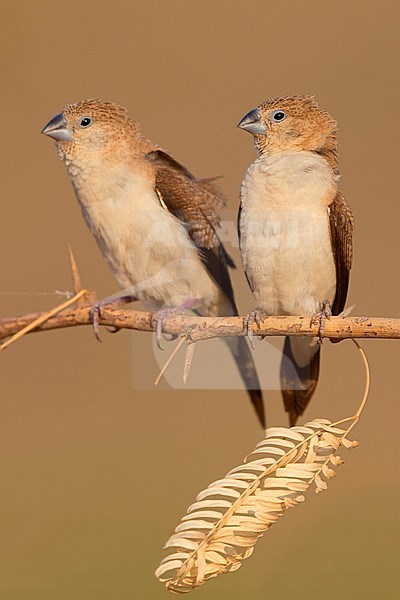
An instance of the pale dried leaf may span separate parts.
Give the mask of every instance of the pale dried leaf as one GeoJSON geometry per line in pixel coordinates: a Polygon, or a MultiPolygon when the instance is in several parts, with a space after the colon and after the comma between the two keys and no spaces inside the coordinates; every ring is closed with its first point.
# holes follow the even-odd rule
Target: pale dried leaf
{"type": "Polygon", "coordinates": [[[203,581],[205,574],[206,568],[206,564],[205,553],[202,549],[197,552],[197,565],[198,571],[196,577],[196,584],[198,585],[203,581]]]}
{"type": "Polygon", "coordinates": [[[222,565],[222,566],[226,565],[228,561],[227,560],[222,554],[213,550],[207,550],[205,554],[206,561],[213,563],[216,565],[222,565]]]}
{"type": "Polygon", "coordinates": [[[330,433],[325,431],[322,435],[322,440],[325,440],[330,446],[336,450],[340,445],[340,439],[338,438],[334,435],[330,433]]]}
{"type": "Polygon", "coordinates": [[[266,430],[266,439],[271,437],[275,437],[285,439],[291,439],[297,442],[304,440],[304,436],[293,429],[286,428],[282,427],[273,427],[266,430]]]}
{"type": "Polygon", "coordinates": [[[237,490],[234,490],[227,487],[210,487],[201,492],[197,495],[196,500],[199,501],[211,496],[220,496],[229,497],[234,499],[239,498],[240,494],[237,490]]]}
{"type": "Polygon", "coordinates": [[[225,487],[225,486],[233,488],[243,489],[247,489],[248,485],[245,481],[241,481],[233,478],[223,478],[225,479],[220,479],[214,482],[208,486],[209,488],[214,487],[225,487]]]}
{"type": "Polygon", "coordinates": [[[325,463],[322,467],[322,471],[323,475],[329,479],[330,479],[336,476],[336,472],[333,469],[329,468],[327,464],[325,463]]]}
{"type": "Polygon", "coordinates": [[[164,548],[173,547],[185,548],[189,550],[196,550],[198,546],[198,542],[188,539],[184,538],[180,538],[180,539],[178,544],[178,540],[173,540],[169,539],[166,543],[164,547],[164,548]]]}
{"type": "Polygon", "coordinates": [[[328,487],[326,482],[322,480],[322,478],[318,475],[316,475],[314,480],[318,490],[326,490],[327,488],[328,487]]]}
{"type": "Polygon", "coordinates": [[[198,510],[200,511],[193,511],[186,515],[182,518],[182,521],[191,520],[195,518],[209,518],[215,520],[216,520],[220,519],[223,515],[223,513],[216,511],[211,511],[203,510],[205,511],[198,510]]]}
{"type": "Polygon", "coordinates": [[[164,579],[163,576],[167,573],[178,570],[182,565],[183,560],[171,560],[160,565],[160,567],[156,570],[155,574],[158,579],[163,582],[168,581],[169,577],[168,577],[164,579]]]}
{"type": "Polygon", "coordinates": [[[210,521],[196,520],[187,520],[189,521],[184,521],[177,527],[175,531],[179,532],[192,529],[194,528],[203,529],[210,529],[214,526],[213,525],[210,521]]]}
{"type": "Polygon", "coordinates": [[[171,554],[166,557],[163,559],[162,560],[160,564],[164,564],[166,562],[178,559],[183,559],[185,560],[190,556],[189,553],[185,552],[178,552],[171,554]]]}
{"type": "MultiPolygon", "coordinates": [[[[277,469],[276,474],[278,478],[290,478],[295,477],[293,478],[309,479],[313,477],[313,473],[307,470],[298,469],[294,468],[296,465],[290,465],[290,469],[288,466],[281,468],[277,469]]],[[[318,470],[318,465],[311,465],[315,467],[314,471],[318,470]]]]}
{"type": "Polygon", "coordinates": [[[192,512],[198,509],[211,508],[228,508],[232,505],[229,502],[229,501],[217,499],[215,500],[205,500],[198,502],[196,502],[193,504],[188,508],[188,512],[192,512]]]}
{"type": "Polygon", "coordinates": [[[256,445],[256,449],[261,448],[265,446],[273,446],[275,445],[283,448],[287,448],[291,449],[295,447],[296,445],[293,441],[284,439],[279,439],[271,438],[273,439],[269,439],[263,440],[256,445]]]}
{"type": "Polygon", "coordinates": [[[233,572],[236,571],[242,566],[240,562],[238,562],[238,563],[230,565],[229,568],[229,572],[233,572]]]}
{"type": "Polygon", "coordinates": [[[266,470],[261,464],[252,462],[250,463],[246,463],[242,465],[231,470],[228,474],[230,477],[237,478],[238,475],[249,476],[250,474],[250,478],[255,478],[258,476],[249,472],[254,471],[257,473],[262,473],[266,470]]]}
{"type": "Polygon", "coordinates": [[[174,542],[174,541],[178,542],[184,538],[194,540],[203,540],[206,534],[202,531],[195,530],[189,529],[191,530],[186,530],[183,532],[177,532],[172,535],[171,536],[168,541],[169,542],[174,542]]]}
{"type": "Polygon", "coordinates": [[[305,463],[313,463],[315,460],[317,455],[318,445],[318,438],[316,437],[312,437],[309,443],[307,454],[305,459],[305,463]]]}
{"type": "Polygon", "coordinates": [[[345,461],[340,457],[336,455],[335,457],[334,455],[330,457],[329,460],[334,466],[341,466],[345,461]]]}
{"type": "Polygon", "coordinates": [[[341,442],[343,446],[347,449],[350,449],[352,446],[352,442],[346,438],[342,438],[341,442]]]}
{"type": "Polygon", "coordinates": [[[295,453],[298,450],[294,450],[295,445],[290,448],[286,447],[276,444],[269,444],[260,446],[253,451],[245,458],[245,462],[247,462],[249,457],[252,457],[251,461],[256,454],[259,458],[268,456],[269,454],[275,461],[277,457],[279,458],[285,456],[288,451],[292,449],[295,453]]]}
{"type": "Polygon", "coordinates": [[[305,462],[303,463],[292,463],[291,468],[297,471],[303,470],[313,472],[319,469],[319,465],[314,464],[305,462]]]}
{"type": "MultiPolygon", "coordinates": [[[[276,462],[276,458],[274,459],[270,457],[262,457],[264,458],[260,458],[250,461],[252,462],[246,463],[246,466],[250,465],[253,466],[261,465],[263,468],[263,474],[265,471],[265,467],[267,467],[274,466],[276,462]]],[[[282,458],[284,463],[286,463],[283,456],[282,458]]]]}
{"type": "Polygon", "coordinates": [[[307,437],[313,434],[314,433],[314,429],[311,428],[306,426],[295,426],[294,428],[293,426],[293,431],[297,431],[296,432],[304,435],[307,437]]]}

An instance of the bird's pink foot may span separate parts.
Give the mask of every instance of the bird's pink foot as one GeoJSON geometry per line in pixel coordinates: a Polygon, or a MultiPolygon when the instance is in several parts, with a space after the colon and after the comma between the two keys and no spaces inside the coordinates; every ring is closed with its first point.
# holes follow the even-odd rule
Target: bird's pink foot
{"type": "MultiPolygon", "coordinates": [[[[129,295],[119,297],[115,298],[107,298],[97,302],[91,307],[90,314],[93,330],[95,337],[100,343],[101,341],[99,334],[99,320],[101,316],[101,309],[107,306],[111,308],[116,308],[137,300],[135,296],[129,295]]],[[[114,333],[120,330],[117,327],[113,332],[114,333]]]]}
{"type": "Polygon", "coordinates": [[[180,305],[176,307],[168,307],[160,310],[154,313],[151,318],[151,323],[155,330],[157,346],[162,350],[161,339],[163,331],[163,325],[166,320],[171,316],[178,315],[182,315],[186,310],[190,309],[200,301],[196,298],[192,298],[187,300],[180,305]]]}
{"type": "Polygon", "coordinates": [[[326,301],[320,304],[320,310],[311,317],[310,325],[313,325],[319,322],[318,336],[320,343],[322,343],[326,319],[330,320],[332,313],[332,309],[331,305],[329,301],[326,301]]]}
{"type": "Polygon", "coordinates": [[[254,333],[253,328],[255,323],[259,328],[261,325],[261,318],[267,316],[266,311],[260,307],[256,307],[247,314],[244,319],[244,326],[245,330],[250,342],[251,347],[254,349],[254,345],[253,341],[254,333]]]}

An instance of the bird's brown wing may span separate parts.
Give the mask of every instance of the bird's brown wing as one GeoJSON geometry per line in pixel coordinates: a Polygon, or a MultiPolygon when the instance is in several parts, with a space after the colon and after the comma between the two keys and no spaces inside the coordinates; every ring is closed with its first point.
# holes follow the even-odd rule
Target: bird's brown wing
{"type": "Polygon", "coordinates": [[[184,224],[190,238],[198,249],[201,260],[214,280],[222,289],[230,301],[233,307],[235,307],[233,291],[227,266],[234,267],[234,263],[219,239],[216,231],[220,225],[219,216],[217,210],[225,205],[225,199],[223,195],[210,179],[198,179],[168,154],[161,150],[155,150],[146,155],[147,160],[154,164],[156,169],[155,188],[163,206],[184,224]]]}
{"type": "MultiPolygon", "coordinates": [[[[235,314],[237,313],[232,286],[228,270],[228,266],[234,267],[234,263],[226,251],[217,234],[219,223],[218,209],[225,205],[225,199],[221,192],[215,187],[211,179],[196,179],[191,173],[168,154],[158,149],[146,154],[147,159],[154,164],[156,168],[155,189],[162,205],[166,209],[183,223],[187,230],[188,235],[198,249],[199,255],[210,275],[228,298],[235,314]]],[[[227,338],[227,344],[234,357],[252,403],[262,427],[266,427],[262,395],[258,378],[252,356],[246,341],[242,336],[237,338],[227,338]]]]}
{"type": "Polygon", "coordinates": [[[352,263],[353,248],[352,243],[352,237],[354,225],[354,218],[351,210],[340,191],[339,190],[334,200],[328,207],[330,226],[331,239],[336,268],[337,288],[332,310],[333,315],[337,315],[343,311],[345,307],[346,300],[349,282],[349,276],[352,263]]]}

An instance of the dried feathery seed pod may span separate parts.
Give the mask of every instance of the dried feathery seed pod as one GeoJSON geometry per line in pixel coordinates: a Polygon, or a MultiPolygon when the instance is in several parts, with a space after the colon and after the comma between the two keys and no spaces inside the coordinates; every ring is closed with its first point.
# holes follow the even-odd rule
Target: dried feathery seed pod
{"type": "Polygon", "coordinates": [[[303,426],[290,428],[274,427],[266,430],[266,436],[246,458],[244,463],[228,472],[225,478],[216,481],[199,494],[166,544],[165,548],[173,548],[174,552],[163,559],[156,573],[156,577],[165,584],[168,590],[180,593],[186,593],[221,573],[231,572],[239,569],[243,561],[252,555],[256,541],[290,508],[305,500],[304,494],[313,482],[316,486],[316,492],[320,493],[328,487],[325,479],[331,479],[336,473],[331,466],[340,466],[344,461],[335,453],[341,445],[350,449],[356,445],[345,437],[348,432],[332,425],[330,421],[323,419],[316,419],[303,426]]]}

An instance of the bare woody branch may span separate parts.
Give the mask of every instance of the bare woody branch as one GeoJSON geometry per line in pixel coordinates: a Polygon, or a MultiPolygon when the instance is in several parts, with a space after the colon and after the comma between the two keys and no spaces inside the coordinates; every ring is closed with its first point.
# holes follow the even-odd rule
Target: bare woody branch
{"type": "MultiPolygon", "coordinates": [[[[92,325],[91,309],[96,296],[94,292],[83,289],[76,262],[71,247],[69,247],[69,258],[75,296],[48,311],[0,319],[0,340],[8,340],[0,346],[0,351],[27,333],[87,325],[92,325]]],[[[209,317],[171,316],[165,322],[163,328],[164,332],[178,336],[190,342],[195,342],[220,337],[245,335],[244,317],[209,317]]],[[[349,317],[332,317],[324,322],[324,337],[334,340],[353,338],[400,339],[400,318],[364,317],[349,317]]],[[[309,316],[270,316],[262,318],[259,326],[254,323],[253,330],[255,335],[264,336],[305,336],[318,337],[320,326],[319,320],[312,321],[309,316]]],[[[149,332],[153,331],[153,326],[151,321],[152,313],[134,310],[126,310],[103,306],[99,318],[99,324],[119,329],[128,329],[149,332]]],[[[188,372],[194,347],[190,343],[186,363],[188,372]]]]}
{"type": "MultiPolygon", "coordinates": [[[[208,317],[172,316],[164,323],[164,332],[184,337],[191,341],[199,341],[219,337],[245,335],[243,317],[208,317]]],[[[324,337],[332,339],[361,338],[386,339],[400,339],[400,318],[364,317],[332,317],[325,322],[324,337]]],[[[260,327],[254,325],[254,334],[265,336],[318,336],[319,322],[311,323],[308,316],[271,316],[262,318],[260,327]]],[[[100,324],[121,329],[128,329],[148,332],[153,330],[151,322],[151,313],[134,310],[124,310],[105,307],[101,309],[100,324]]],[[[42,331],[87,325],[91,325],[90,306],[79,305],[75,308],[69,308],[49,317],[32,331],[42,331]]],[[[46,317],[46,312],[0,319],[0,341],[12,336],[37,319],[46,317]]]]}

